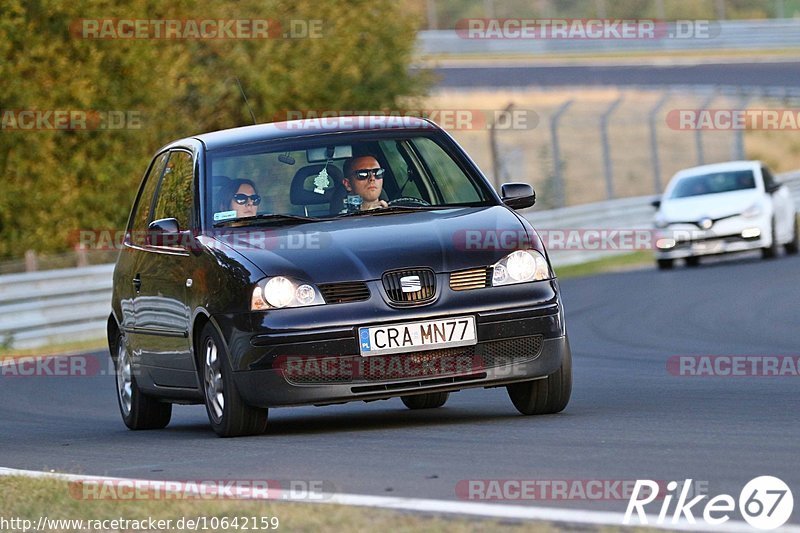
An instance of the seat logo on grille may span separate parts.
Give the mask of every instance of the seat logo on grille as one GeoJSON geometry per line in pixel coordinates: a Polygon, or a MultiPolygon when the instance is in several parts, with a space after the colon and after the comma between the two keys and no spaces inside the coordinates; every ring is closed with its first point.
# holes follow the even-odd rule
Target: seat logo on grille
{"type": "Polygon", "coordinates": [[[411,276],[407,276],[400,278],[400,281],[402,292],[407,293],[411,293],[420,291],[422,287],[421,281],[419,275],[413,275],[411,276]]]}

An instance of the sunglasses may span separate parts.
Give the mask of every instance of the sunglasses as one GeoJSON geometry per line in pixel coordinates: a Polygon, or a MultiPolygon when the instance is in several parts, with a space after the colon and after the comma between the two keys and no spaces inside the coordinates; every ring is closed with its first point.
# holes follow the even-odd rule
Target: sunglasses
{"type": "Polygon", "coordinates": [[[358,170],[353,172],[352,176],[356,178],[357,180],[362,181],[369,179],[372,174],[376,179],[382,179],[386,169],[380,168],[374,168],[372,169],[364,169],[358,170]]]}
{"type": "Polygon", "coordinates": [[[256,194],[252,195],[247,195],[242,193],[238,193],[233,195],[233,200],[240,205],[244,205],[248,202],[248,198],[252,203],[253,205],[257,206],[261,203],[261,199],[260,195],[256,194]]]}

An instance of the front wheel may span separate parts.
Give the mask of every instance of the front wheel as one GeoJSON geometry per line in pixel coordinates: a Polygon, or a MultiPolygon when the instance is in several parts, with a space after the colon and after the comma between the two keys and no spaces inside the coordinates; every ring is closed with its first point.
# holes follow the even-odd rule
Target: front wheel
{"type": "Polygon", "coordinates": [[[116,344],[117,354],[115,362],[118,405],[125,425],[132,430],[162,429],[170,423],[172,410],[172,404],[159,401],[142,393],[139,389],[134,374],[132,362],[123,335],[119,333],[116,344]]]}
{"type": "Polygon", "coordinates": [[[408,408],[413,410],[424,409],[429,409],[441,407],[445,404],[449,396],[449,392],[441,392],[437,393],[428,393],[401,397],[403,404],[408,408]]]}
{"type": "Polygon", "coordinates": [[[762,258],[766,259],[770,259],[775,258],[778,254],[779,245],[777,240],[774,219],[771,226],[771,244],[768,246],[761,249],[762,253],[762,258]]]}
{"type": "Polygon", "coordinates": [[[507,386],[509,397],[516,408],[521,414],[528,415],[553,414],[562,411],[567,405],[570,399],[572,386],[571,353],[567,341],[567,348],[560,368],[545,378],[529,381],[511,384],[507,386]]]}
{"type": "Polygon", "coordinates": [[[220,335],[212,324],[207,323],[202,332],[200,345],[205,402],[210,423],[214,431],[221,437],[228,437],[263,434],[266,430],[268,410],[249,406],[243,402],[233,379],[227,352],[220,335]]]}
{"type": "Polygon", "coordinates": [[[672,269],[673,265],[673,259],[658,259],[657,262],[657,266],[659,270],[665,270],[672,269]]]}
{"type": "Polygon", "coordinates": [[[796,216],[793,226],[793,238],[789,242],[784,245],[786,253],[790,255],[796,255],[800,249],[800,230],[796,216]]]}

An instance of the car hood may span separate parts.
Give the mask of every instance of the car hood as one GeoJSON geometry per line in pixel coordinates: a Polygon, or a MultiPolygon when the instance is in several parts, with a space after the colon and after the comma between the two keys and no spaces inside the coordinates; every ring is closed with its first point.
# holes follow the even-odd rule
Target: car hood
{"type": "Polygon", "coordinates": [[[759,199],[759,192],[755,189],[735,191],[664,200],[661,205],[660,210],[663,217],[669,221],[694,222],[705,217],[716,219],[743,212],[759,199]]]}
{"type": "Polygon", "coordinates": [[[233,248],[262,270],[266,276],[279,275],[291,276],[316,283],[379,279],[386,270],[413,267],[429,267],[438,273],[491,265],[515,249],[526,248],[528,236],[525,227],[513,212],[502,206],[478,208],[458,208],[443,210],[349,217],[277,228],[255,227],[220,232],[215,238],[233,248]]]}

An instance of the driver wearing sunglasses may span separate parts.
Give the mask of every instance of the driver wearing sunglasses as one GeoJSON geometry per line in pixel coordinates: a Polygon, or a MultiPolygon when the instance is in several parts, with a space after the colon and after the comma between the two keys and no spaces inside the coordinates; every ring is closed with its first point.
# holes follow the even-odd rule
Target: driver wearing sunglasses
{"type": "Polygon", "coordinates": [[[251,180],[245,179],[236,179],[231,181],[222,192],[220,210],[227,211],[236,211],[237,218],[255,216],[262,199],[257,193],[255,185],[251,180]]]}
{"type": "Polygon", "coordinates": [[[369,210],[388,206],[387,202],[380,199],[385,171],[374,156],[367,155],[353,157],[345,161],[343,168],[344,177],[342,182],[349,194],[356,194],[362,197],[361,210],[369,210]]]}

